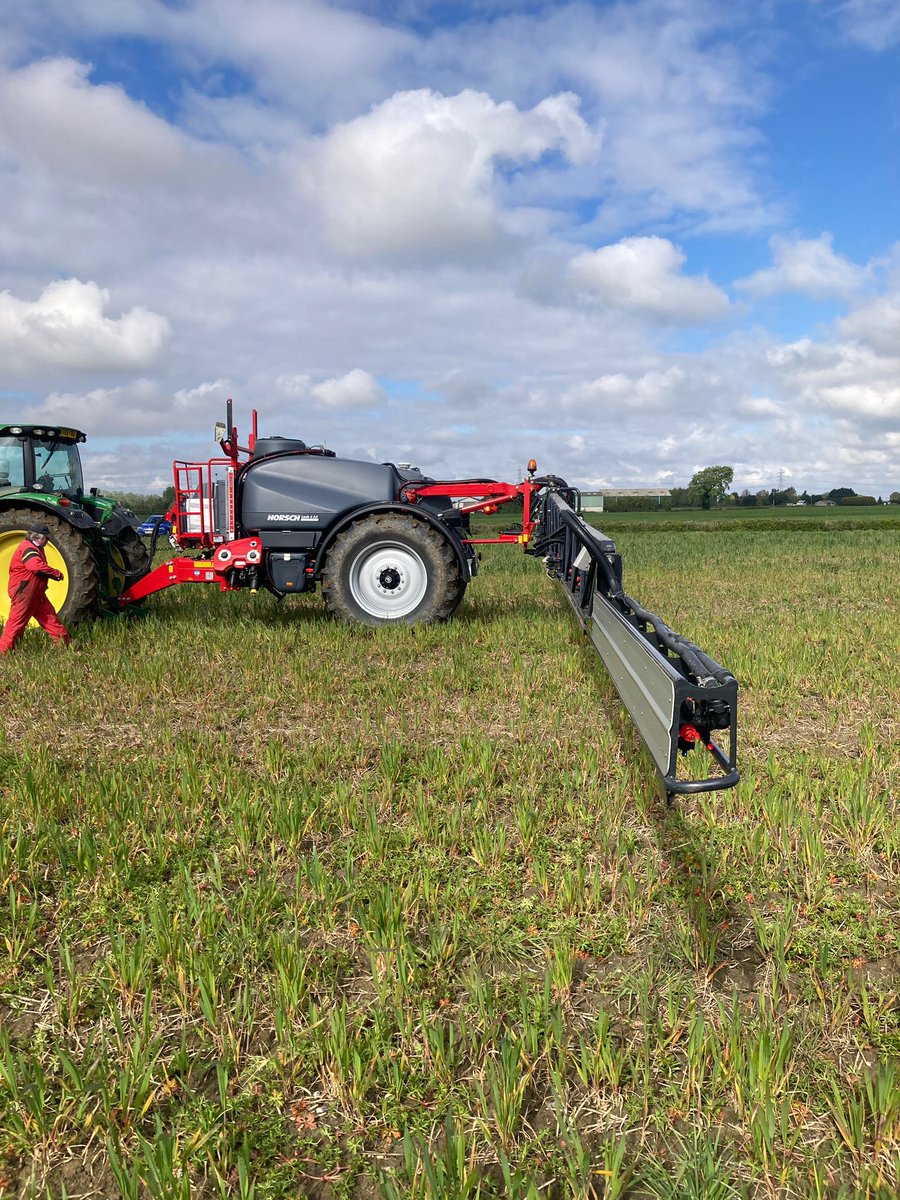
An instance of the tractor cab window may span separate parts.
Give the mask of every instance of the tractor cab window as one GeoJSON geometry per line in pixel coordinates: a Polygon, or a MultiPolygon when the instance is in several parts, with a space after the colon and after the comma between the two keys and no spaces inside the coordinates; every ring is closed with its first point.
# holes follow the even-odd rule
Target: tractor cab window
{"type": "Polygon", "coordinates": [[[17,437],[2,436],[0,440],[0,491],[6,488],[20,488],[24,486],[24,443],[17,437]]]}
{"type": "Polygon", "coordinates": [[[34,464],[35,486],[44,491],[64,494],[74,498],[82,495],[83,485],[80,458],[76,447],[55,442],[34,442],[34,464]]]}

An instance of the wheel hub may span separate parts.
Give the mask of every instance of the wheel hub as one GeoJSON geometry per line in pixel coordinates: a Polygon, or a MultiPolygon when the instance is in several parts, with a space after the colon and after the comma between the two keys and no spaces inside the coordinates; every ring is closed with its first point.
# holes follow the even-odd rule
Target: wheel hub
{"type": "Polygon", "coordinates": [[[369,615],[386,620],[403,618],[413,612],[423,600],[428,586],[428,572],[423,560],[415,550],[399,542],[383,542],[362,549],[352,561],[349,572],[350,590],[356,603],[369,615]]]}
{"type": "Polygon", "coordinates": [[[390,567],[381,572],[379,578],[379,586],[383,591],[388,592],[396,590],[402,583],[403,577],[400,571],[395,568],[390,567]]]}

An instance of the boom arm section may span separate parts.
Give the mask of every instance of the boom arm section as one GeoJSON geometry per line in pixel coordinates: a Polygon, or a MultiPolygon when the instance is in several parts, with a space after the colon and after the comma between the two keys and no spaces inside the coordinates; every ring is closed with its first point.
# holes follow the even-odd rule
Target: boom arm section
{"type": "Polygon", "coordinates": [[[737,681],[732,674],[623,591],[621,559],[612,540],[590,527],[573,509],[561,491],[546,490],[539,499],[535,531],[525,552],[544,557],[549,572],[561,581],[583,629],[589,634],[654,762],[669,799],[678,794],[724,789],[737,785],[737,681]],[[710,759],[685,758],[694,747],[706,747],[716,774],[701,770],[678,772],[679,752],[686,765],[708,768],[710,759]],[[725,749],[714,739],[714,732],[728,734],[725,749]]]}

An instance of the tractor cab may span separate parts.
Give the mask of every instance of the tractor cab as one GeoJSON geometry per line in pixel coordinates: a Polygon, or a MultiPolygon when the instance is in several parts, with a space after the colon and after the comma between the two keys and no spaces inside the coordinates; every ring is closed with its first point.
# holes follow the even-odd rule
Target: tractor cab
{"type": "Polygon", "coordinates": [[[125,525],[136,528],[139,522],[131,511],[112,498],[102,496],[95,487],[85,494],[82,467],[78,446],[87,440],[85,433],[70,427],[16,423],[0,423],[0,504],[35,504],[46,510],[60,513],[68,522],[85,528],[94,524],[104,526],[105,535],[117,535],[125,525]]]}
{"type": "Polygon", "coordinates": [[[83,477],[78,443],[86,441],[86,435],[78,430],[42,425],[0,424],[0,495],[20,491],[65,497],[71,501],[81,501],[83,494],[83,477]]]}

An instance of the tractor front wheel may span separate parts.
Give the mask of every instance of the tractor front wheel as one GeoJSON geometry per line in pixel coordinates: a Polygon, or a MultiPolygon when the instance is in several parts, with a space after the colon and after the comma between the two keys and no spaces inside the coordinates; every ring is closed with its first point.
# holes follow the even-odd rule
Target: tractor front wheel
{"type": "Polygon", "coordinates": [[[49,581],[47,596],[63,624],[71,626],[95,615],[99,590],[99,577],[97,567],[86,540],[80,532],[59,517],[39,509],[13,508],[0,513],[0,616],[4,621],[8,615],[11,601],[8,592],[9,565],[13,554],[34,522],[43,522],[51,531],[45,554],[49,565],[63,571],[62,581],[49,581]]]}
{"type": "Polygon", "coordinates": [[[129,587],[147,574],[151,567],[151,561],[147,546],[133,529],[127,529],[120,534],[113,544],[115,550],[121,558],[124,569],[124,587],[129,587]]]}
{"type": "Polygon", "coordinates": [[[147,548],[136,532],[130,528],[126,528],[114,539],[104,542],[108,576],[107,592],[112,597],[116,597],[147,574],[151,566],[150,556],[147,548]]]}
{"type": "Polygon", "coordinates": [[[322,572],[322,591],[326,606],[333,615],[346,622],[373,626],[397,622],[407,624],[428,623],[448,618],[461,602],[465,587],[456,554],[447,537],[420,519],[396,513],[382,513],[361,518],[339,534],[328,553],[322,572]]]}

